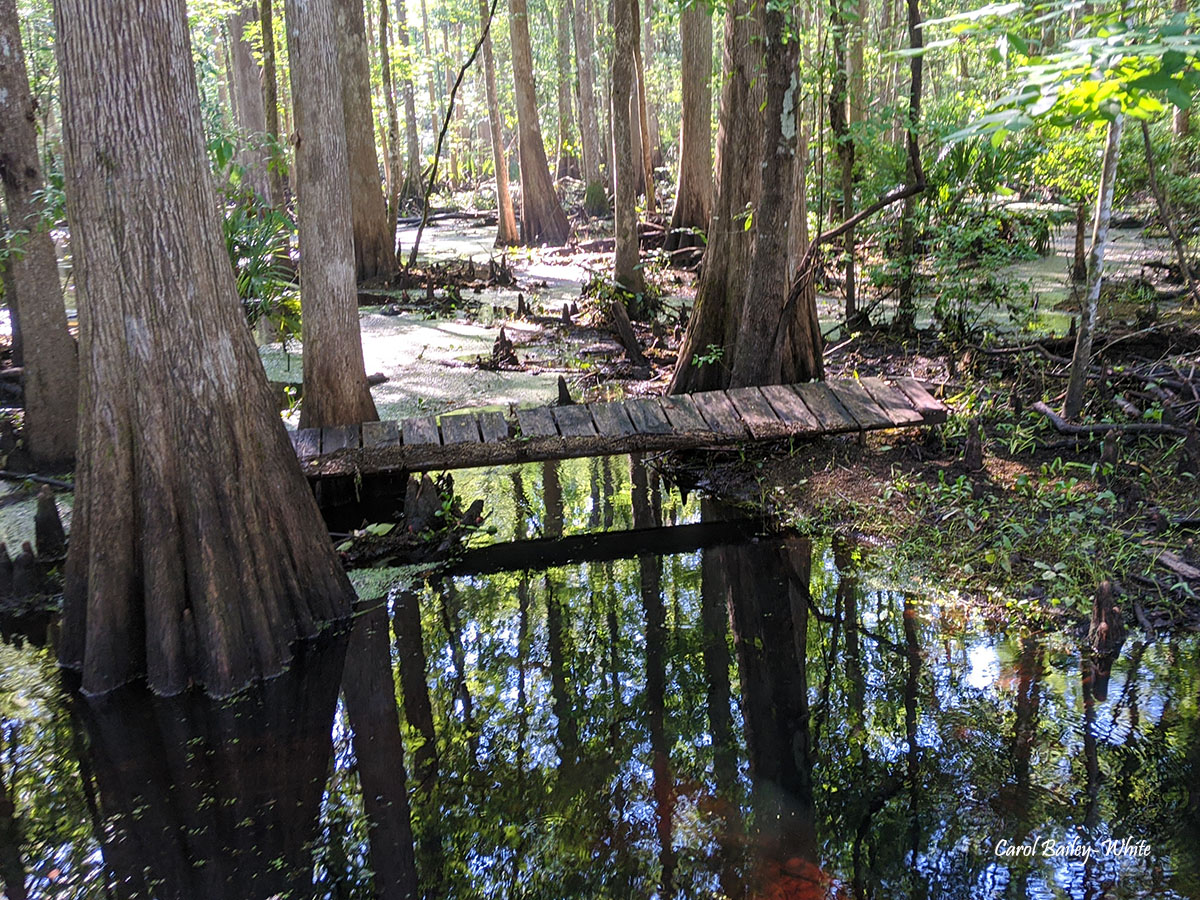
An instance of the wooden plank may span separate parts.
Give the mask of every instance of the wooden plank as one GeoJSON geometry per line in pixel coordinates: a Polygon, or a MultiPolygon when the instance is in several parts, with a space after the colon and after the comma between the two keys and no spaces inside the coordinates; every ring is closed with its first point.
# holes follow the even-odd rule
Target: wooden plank
{"type": "Polygon", "coordinates": [[[404,445],[440,445],[441,441],[436,420],[432,417],[405,419],[400,424],[404,445]]]}
{"type": "Polygon", "coordinates": [[[631,421],[639,434],[666,434],[674,431],[665,413],[656,399],[645,398],[624,401],[623,405],[631,421]]]}
{"type": "Polygon", "coordinates": [[[753,437],[760,439],[776,438],[788,434],[788,428],[779,418],[757,387],[744,387],[726,390],[726,394],[753,437]]]}
{"type": "Polygon", "coordinates": [[[495,411],[488,411],[482,413],[478,416],[482,438],[485,443],[493,443],[509,439],[509,426],[503,415],[495,411]]]}
{"type": "Polygon", "coordinates": [[[321,451],[323,455],[345,449],[358,449],[361,445],[361,430],[359,425],[344,425],[340,426],[328,426],[321,429],[321,451]]]}
{"type": "Polygon", "coordinates": [[[859,430],[859,424],[850,413],[846,410],[825,382],[812,382],[804,384],[791,385],[789,389],[794,390],[818,421],[824,433],[839,433],[859,430]]]}
{"type": "Polygon", "coordinates": [[[842,404],[853,416],[864,429],[887,427],[892,425],[891,419],[883,412],[858,381],[854,379],[841,379],[827,382],[831,390],[835,393],[842,404]]]}
{"type": "Polygon", "coordinates": [[[918,412],[922,414],[924,422],[928,424],[940,424],[947,420],[948,412],[947,408],[930,394],[916,379],[906,376],[893,379],[894,384],[907,398],[918,412]]]}
{"type": "Polygon", "coordinates": [[[781,420],[787,424],[791,433],[805,433],[820,432],[821,426],[817,419],[795,392],[782,385],[768,385],[758,388],[781,420]]]}
{"type": "Polygon", "coordinates": [[[607,437],[621,437],[635,434],[636,430],[624,408],[621,402],[604,402],[587,405],[600,434],[607,437]]]}
{"type": "Polygon", "coordinates": [[[923,422],[923,416],[911,406],[904,394],[888,385],[875,376],[859,379],[862,386],[894,425],[901,427],[923,422]]]}
{"type": "Polygon", "coordinates": [[[722,390],[692,394],[692,400],[712,431],[732,436],[743,437],[747,435],[747,430],[729,399],[722,390]]]}
{"type": "Polygon", "coordinates": [[[292,441],[296,449],[297,456],[301,459],[306,459],[320,456],[320,428],[303,428],[293,433],[292,441]]]}
{"type": "Polygon", "coordinates": [[[478,422],[475,416],[471,414],[443,415],[440,420],[443,444],[480,443],[480,431],[478,422]]]}
{"type": "Polygon", "coordinates": [[[565,437],[587,437],[594,436],[598,433],[591,415],[586,406],[576,405],[569,405],[553,408],[553,416],[561,434],[565,437]]]}
{"type": "Polygon", "coordinates": [[[680,433],[707,432],[712,430],[704,420],[691,396],[684,393],[684,395],[665,396],[660,398],[660,404],[674,430],[680,433]]]}
{"type": "Polygon", "coordinates": [[[372,422],[363,423],[362,430],[362,441],[364,449],[381,448],[385,447],[398,446],[400,442],[399,423],[393,420],[388,421],[372,422]]]}
{"type": "Polygon", "coordinates": [[[523,437],[558,437],[558,431],[549,408],[543,407],[534,408],[518,409],[516,415],[523,437]]]}

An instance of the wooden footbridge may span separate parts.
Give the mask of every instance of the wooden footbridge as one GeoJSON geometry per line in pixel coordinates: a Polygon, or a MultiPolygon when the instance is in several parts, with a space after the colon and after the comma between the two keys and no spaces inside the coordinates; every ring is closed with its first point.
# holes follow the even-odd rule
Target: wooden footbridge
{"type": "Polygon", "coordinates": [[[292,434],[293,443],[310,479],[401,471],[415,472],[651,451],[715,448],[758,442],[944,423],[948,410],[912,378],[882,379],[870,377],[791,385],[778,385],[597,403],[517,409],[509,416],[493,411],[300,430],[292,434]]]}

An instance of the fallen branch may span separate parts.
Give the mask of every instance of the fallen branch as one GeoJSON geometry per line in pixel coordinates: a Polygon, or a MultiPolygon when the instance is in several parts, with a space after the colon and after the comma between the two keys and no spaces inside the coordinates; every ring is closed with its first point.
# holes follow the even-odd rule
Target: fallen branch
{"type": "Polygon", "coordinates": [[[4,470],[0,470],[0,479],[20,482],[21,481],[28,481],[41,484],[45,484],[63,490],[74,491],[75,487],[72,483],[34,474],[30,474],[16,473],[4,470]]]}
{"type": "Polygon", "coordinates": [[[1186,429],[1163,423],[1128,423],[1124,424],[1104,423],[1089,425],[1077,425],[1069,422],[1040,400],[1029,408],[1048,418],[1059,432],[1071,435],[1104,435],[1111,431],[1121,434],[1125,433],[1156,434],[1169,434],[1182,437],[1186,435],[1186,429]]]}

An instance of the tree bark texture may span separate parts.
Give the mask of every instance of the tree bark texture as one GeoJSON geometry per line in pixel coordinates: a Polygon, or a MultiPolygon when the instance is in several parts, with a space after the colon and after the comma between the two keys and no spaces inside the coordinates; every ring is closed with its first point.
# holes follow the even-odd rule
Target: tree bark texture
{"type": "Polygon", "coordinates": [[[777,383],[781,377],[782,360],[775,353],[775,335],[788,295],[789,280],[787,268],[789,225],[792,203],[800,89],[798,67],[798,40],[787,40],[785,12],[764,6],[762,14],[766,95],[760,163],[762,183],[755,213],[753,254],[739,322],[739,330],[732,359],[731,385],[738,386],[777,383]]]}
{"type": "Polygon", "coordinates": [[[42,207],[34,195],[45,186],[37,146],[34,101],[30,91],[15,0],[0,0],[0,96],[5,98],[0,104],[0,179],[3,183],[9,228],[14,232],[8,243],[6,301],[19,323],[24,367],[25,442],[35,467],[49,469],[69,467],[75,456],[78,391],[78,365],[75,341],[70,337],[54,245],[42,219],[42,207]]]}
{"type": "MultiPolygon", "coordinates": [[[[355,253],[351,225],[351,188],[332,0],[287,0],[286,12],[295,125],[293,140],[296,146],[295,180],[298,197],[298,222],[301,271],[302,332],[304,375],[300,427],[320,427],[377,420],[377,414],[366,383],[358,319],[355,253]]],[[[374,189],[382,205],[382,193],[374,189]]]]}
{"type": "MultiPolygon", "coordinates": [[[[850,131],[850,93],[848,87],[852,65],[847,56],[847,25],[841,0],[830,0],[830,30],[835,67],[828,101],[830,126],[840,167],[840,183],[841,191],[836,210],[843,222],[854,214],[854,180],[855,150],[854,138],[850,131]]],[[[843,234],[845,309],[845,317],[848,324],[852,324],[857,315],[857,304],[855,274],[855,231],[851,227],[843,234]]]]}
{"type": "Polygon", "coordinates": [[[575,0],[571,5],[573,22],[578,81],[578,104],[582,165],[582,177],[585,183],[585,209],[591,215],[599,215],[607,212],[606,194],[600,174],[600,142],[595,91],[595,41],[590,4],[595,0],[575,0]]]}
{"type": "Polygon", "coordinates": [[[509,0],[510,20],[510,38],[513,60],[515,97],[518,116],[518,138],[521,180],[522,217],[521,224],[522,243],[528,246],[540,244],[557,245],[565,244],[570,234],[570,225],[555,192],[550,174],[540,127],[534,79],[526,0],[509,0]]]}
{"type": "MultiPolygon", "coordinates": [[[[504,150],[501,116],[496,82],[492,40],[489,29],[482,42],[485,88],[488,110],[490,139],[497,194],[497,246],[512,246],[520,243],[520,235],[516,224],[515,213],[508,181],[507,159],[504,150]]],[[[479,0],[481,29],[487,27],[490,10],[488,0],[479,0]]]]}
{"type": "Polygon", "coordinates": [[[668,251],[703,244],[703,239],[694,232],[704,230],[708,225],[712,207],[713,175],[711,139],[712,73],[712,25],[708,10],[701,5],[692,5],[680,13],[682,113],[679,156],[680,160],[677,190],[666,245],[668,251]]]}
{"type": "Polygon", "coordinates": [[[379,40],[380,62],[387,118],[386,152],[387,172],[387,199],[386,210],[390,245],[394,252],[396,244],[396,232],[402,180],[400,158],[399,120],[391,68],[389,14],[389,0],[379,0],[379,40]]]}
{"type": "MultiPolygon", "coordinates": [[[[387,210],[381,184],[374,132],[371,95],[369,58],[362,0],[334,0],[337,63],[340,75],[345,142],[348,156],[355,270],[359,280],[389,275],[396,269],[395,247],[387,224],[387,210]]],[[[306,101],[294,90],[297,105],[306,101]]]]}
{"type": "Polygon", "coordinates": [[[243,170],[249,187],[266,202],[273,205],[277,199],[272,196],[268,172],[268,156],[263,147],[263,137],[267,130],[263,91],[262,72],[254,57],[250,42],[245,39],[246,28],[259,19],[256,4],[250,0],[228,17],[227,22],[232,67],[231,84],[239,136],[237,160],[243,170]]]}
{"type": "Polygon", "coordinates": [[[717,181],[705,255],[692,314],[669,390],[671,394],[727,388],[731,363],[752,248],[751,233],[745,228],[745,215],[758,199],[761,176],[757,166],[745,164],[748,159],[759,159],[762,136],[761,102],[763,89],[751,40],[756,40],[757,30],[748,0],[735,0],[727,11],[723,44],[723,80],[718,118],[716,174],[717,181]],[[716,353],[722,358],[698,364],[693,360],[716,353]]]}
{"type": "Polygon", "coordinates": [[[1069,419],[1077,418],[1083,407],[1083,397],[1091,360],[1091,348],[1098,316],[1098,309],[1115,185],[1121,135],[1125,117],[1119,113],[1108,125],[1106,143],[1102,159],[1102,168],[1091,247],[1088,256],[1088,271],[1087,290],[1076,339],[1063,415],[1069,419]]]}
{"type": "Polygon", "coordinates": [[[560,178],[570,176],[575,154],[572,150],[571,133],[572,114],[570,65],[571,45],[570,0],[558,0],[555,12],[556,38],[556,63],[558,79],[557,92],[557,106],[558,118],[556,164],[556,177],[560,178]]]}
{"type": "Polygon", "coordinates": [[[168,0],[150,7],[134,0],[63,0],[55,6],[64,114],[65,172],[80,301],[82,420],[76,502],[66,579],[60,660],[82,671],[84,691],[102,692],[144,675],[157,693],[174,694],[196,682],[217,696],[232,693],[254,680],[279,674],[292,658],[292,642],[315,635],[321,622],[346,617],[352,593],[278,415],[238,300],[221,234],[200,125],[200,111],[183,0],[168,0]]]}
{"type": "Polygon", "coordinates": [[[628,0],[632,4],[633,18],[633,49],[636,78],[635,110],[637,123],[636,128],[638,136],[637,147],[640,153],[641,179],[647,213],[654,213],[656,206],[653,178],[653,155],[646,96],[645,76],[640,29],[638,24],[641,20],[638,0],[628,0]]]}
{"type": "Polygon", "coordinates": [[[639,242],[635,187],[635,165],[641,164],[633,157],[631,104],[634,76],[634,41],[637,35],[635,0],[615,0],[614,49],[612,63],[612,102],[614,181],[614,211],[615,225],[614,280],[631,293],[642,293],[645,288],[644,277],[639,258],[639,242]]]}

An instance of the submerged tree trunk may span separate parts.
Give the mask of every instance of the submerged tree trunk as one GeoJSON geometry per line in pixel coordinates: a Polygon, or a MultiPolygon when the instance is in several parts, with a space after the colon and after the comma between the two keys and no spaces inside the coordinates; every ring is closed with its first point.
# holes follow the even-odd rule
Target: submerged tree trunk
{"type": "Polygon", "coordinates": [[[606,191],[600,175],[600,141],[595,92],[594,35],[590,5],[595,0],[576,0],[571,4],[578,75],[578,104],[582,160],[582,177],[585,183],[584,209],[587,213],[594,216],[607,214],[608,208],[606,191]]]}
{"type": "Polygon", "coordinates": [[[304,379],[300,427],[356,424],[378,418],[366,381],[358,319],[355,255],[351,226],[351,188],[344,126],[343,99],[335,40],[334,12],[331,0],[288,0],[286,7],[292,87],[294,100],[296,157],[295,176],[298,197],[304,379]]]}
{"type": "Polygon", "coordinates": [[[68,468],[75,458],[78,385],[78,365],[75,341],[70,337],[54,245],[35,195],[44,187],[35,129],[35,104],[30,91],[15,0],[0,0],[0,96],[7,97],[0,105],[0,173],[12,236],[8,240],[5,283],[6,301],[20,330],[24,368],[24,441],[36,468],[68,468]]]}
{"type": "Polygon", "coordinates": [[[745,164],[748,159],[759,159],[762,136],[761,104],[762,86],[757,77],[757,50],[751,48],[757,32],[748,0],[735,0],[727,11],[723,47],[723,84],[721,93],[717,142],[717,181],[712,218],[708,230],[708,242],[693,311],[669,389],[672,394],[726,388],[748,272],[752,240],[744,220],[758,198],[761,174],[757,166],[745,164]]]}
{"type": "Polygon", "coordinates": [[[612,63],[612,101],[615,239],[614,264],[614,280],[631,293],[642,293],[645,288],[643,272],[639,260],[640,247],[636,206],[633,148],[632,144],[631,99],[633,95],[634,57],[633,40],[636,34],[635,0],[614,0],[614,49],[612,63]]]}
{"type": "Polygon", "coordinates": [[[1098,308],[1116,177],[1120,141],[1125,116],[1118,114],[1108,125],[1106,143],[1103,156],[1092,242],[1088,257],[1088,276],[1084,307],[1081,312],[1063,414],[1069,419],[1075,419],[1082,410],[1088,371],[1091,361],[1091,349],[1098,316],[1098,308]]]}
{"type": "MultiPolygon", "coordinates": [[[[482,42],[482,50],[484,61],[484,74],[491,148],[495,174],[497,198],[497,246],[512,246],[520,243],[508,178],[507,161],[504,150],[502,125],[496,81],[492,42],[489,28],[482,42]]],[[[488,0],[479,0],[481,28],[487,28],[491,13],[488,0]]]]}
{"type": "Polygon", "coordinates": [[[515,95],[518,117],[518,130],[521,184],[522,214],[521,227],[522,243],[528,246],[540,244],[563,245],[570,235],[570,225],[555,193],[547,162],[539,121],[526,0],[509,0],[510,16],[510,38],[513,60],[515,95]]]}
{"type": "MultiPolygon", "coordinates": [[[[356,279],[360,280],[393,274],[396,267],[394,239],[388,226],[387,209],[380,179],[372,112],[369,57],[362,0],[334,0],[336,44],[336,59],[340,75],[345,144],[349,166],[349,183],[356,279]]],[[[295,91],[297,107],[308,101],[295,91]]],[[[297,82],[293,61],[293,83],[297,82]]]]}
{"type": "Polygon", "coordinates": [[[680,12],[682,117],[680,133],[678,186],[665,248],[668,252],[682,247],[703,246],[703,238],[696,233],[707,228],[711,214],[713,189],[711,135],[712,78],[712,24],[708,10],[700,5],[693,5],[680,12]]]}
{"type": "Polygon", "coordinates": [[[789,283],[787,261],[794,178],[798,104],[799,98],[798,43],[795,39],[787,40],[785,12],[765,7],[762,17],[765,50],[766,100],[764,110],[764,132],[759,164],[762,174],[759,204],[755,212],[753,256],[739,320],[739,329],[732,359],[731,385],[740,386],[779,382],[782,361],[776,356],[774,335],[787,299],[789,283]]]}
{"type": "Polygon", "coordinates": [[[240,133],[238,161],[245,173],[246,181],[258,196],[271,205],[275,204],[276,198],[271,195],[271,187],[268,177],[268,155],[261,146],[267,129],[263,93],[262,73],[254,58],[252,46],[245,36],[246,27],[258,20],[258,11],[253,0],[248,1],[227,18],[232,68],[231,84],[238,129],[240,133]]]}
{"type": "Polygon", "coordinates": [[[65,171],[79,295],[82,373],[80,446],[76,502],[66,577],[60,660],[82,671],[84,691],[99,693],[143,676],[157,693],[176,694],[195,683],[220,696],[284,670],[293,657],[292,642],[315,635],[321,622],[348,617],[352,592],[282,425],[239,303],[221,234],[200,124],[200,111],[183,0],[147,6],[135,0],[62,0],[55,8],[64,105],[65,171]]]}

